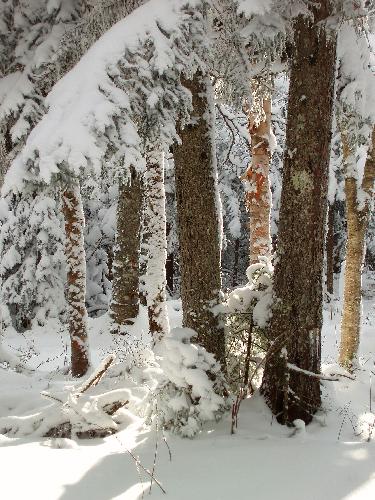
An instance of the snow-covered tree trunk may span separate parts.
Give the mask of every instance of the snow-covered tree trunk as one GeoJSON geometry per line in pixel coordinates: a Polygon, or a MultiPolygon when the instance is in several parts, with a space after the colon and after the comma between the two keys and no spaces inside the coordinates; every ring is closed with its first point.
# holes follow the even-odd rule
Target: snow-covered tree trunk
{"type": "Polygon", "coordinates": [[[79,183],[75,182],[64,189],[62,198],[63,210],[65,221],[65,226],[66,240],[65,247],[67,267],[67,298],[69,313],[69,328],[71,343],[71,372],[74,377],[81,377],[87,372],[89,365],[89,358],[87,328],[87,314],[85,304],[86,274],[86,267],[83,230],[84,228],[84,218],[79,183]]]}
{"type": "Polygon", "coordinates": [[[269,406],[280,422],[286,423],[301,419],[308,423],[320,405],[320,380],[306,372],[320,373],[322,310],[322,280],[324,260],[324,240],[328,186],[328,170],[329,166],[335,69],[336,39],[334,33],[327,33],[323,22],[330,14],[330,0],[323,0],[311,7],[314,20],[300,15],[294,23],[294,50],[291,67],[286,139],[277,252],[274,280],[274,290],[275,298],[269,332],[272,341],[267,356],[262,386],[262,391],[269,406]]]}
{"type": "Polygon", "coordinates": [[[132,325],[139,312],[139,263],[140,241],[140,229],[142,202],[142,189],[140,176],[132,167],[128,179],[120,183],[117,210],[117,219],[116,242],[114,252],[112,291],[112,297],[110,305],[110,316],[113,322],[112,333],[123,333],[127,325],[132,325]]]}
{"type": "MultiPolygon", "coordinates": [[[[375,128],[372,134],[372,146],[366,161],[361,188],[362,193],[359,192],[357,181],[353,176],[346,176],[345,181],[346,208],[347,218],[347,239],[343,309],[341,324],[341,339],[339,359],[339,363],[346,368],[352,369],[358,352],[360,337],[361,313],[361,284],[362,270],[365,253],[365,238],[369,220],[375,179],[375,128]],[[361,197],[363,193],[365,198],[361,197]]],[[[348,161],[352,155],[347,138],[342,134],[343,143],[344,161],[348,161]]]]}
{"type": "Polygon", "coordinates": [[[210,102],[210,83],[208,79],[198,75],[191,81],[185,81],[184,85],[191,91],[193,100],[192,123],[179,132],[183,144],[174,148],[178,225],[180,248],[181,290],[184,326],[194,329],[198,334],[198,343],[202,345],[221,362],[225,363],[225,344],[223,327],[213,308],[220,302],[221,277],[220,272],[221,252],[219,230],[219,208],[218,203],[214,133],[213,109],[210,102]]]}
{"type": "Polygon", "coordinates": [[[163,153],[156,150],[150,150],[146,155],[147,166],[145,183],[146,187],[145,192],[145,216],[149,233],[147,241],[147,269],[145,279],[145,286],[148,311],[149,325],[149,330],[153,337],[154,343],[160,340],[169,330],[169,324],[166,301],[166,267],[167,251],[166,228],[165,196],[164,181],[164,168],[163,153]]]}
{"type": "Polygon", "coordinates": [[[256,120],[254,115],[249,109],[248,120],[248,126],[251,139],[251,147],[252,159],[244,177],[249,183],[245,201],[247,210],[249,214],[250,246],[249,245],[250,264],[258,263],[258,256],[270,256],[271,250],[270,217],[272,199],[271,195],[269,177],[269,171],[271,156],[270,145],[271,123],[271,98],[264,98],[262,101],[262,116],[260,120],[256,120]]]}

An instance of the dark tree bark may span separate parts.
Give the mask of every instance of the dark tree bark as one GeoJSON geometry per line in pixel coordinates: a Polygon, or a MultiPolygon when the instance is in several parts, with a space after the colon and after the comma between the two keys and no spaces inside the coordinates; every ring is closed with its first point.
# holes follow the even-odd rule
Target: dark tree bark
{"type": "Polygon", "coordinates": [[[336,40],[334,34],[327,34],[321,22],[330,15],[330,4],[328,0],[323,0],[313,8],[314,22],[300,15],[295,22],[294,31],[295,52],[292,59],[288,108],[286,147],[285,152],[277,253],[274,281],[275,301],[269,331],[272,343],[267,355],[262,390],[268,405],[281,423],[290,423],[297,419],[301,419],[308,423],[321,404],[319,379],[305,372],[320,373],[322,312],[322,282],[324,255],[324,232],[326,219],[328,172],[330,150],[335,68],[336,40]]]}
{"type": "Polygon", "coordinates": [[[85,305],[86,279],[86,265],[83,230],[84,226],[84,220],[79,183],[66,187],[62,197],[65,222],[65,229],[66,237],[65,250],[67,265],[67,298],[69,313],[69,328],[71,343],[71,372],[74,377],[81,377],[87,372],[89,365],[88,343],[87,332],[87,313],[85,305]]]}
{"type": "Polygon", "coordinates": [[[238,284],[238,275],[239,261],[239,257],[240,239],[236,238],[234,242],[234,259],[232,275],[232,287],[235,288],[238,284]]]}
{"type": "Polygon", "coordinates": [[[117,333],[122,332],[126,326],[134,323],[139,311],[139,263],[140,241],[140,229],[142,198],[142,189],[140,180],[138,175],[132,167],[128,182],[120,183],[118,204],[117,211],[117,221],[116,242],[114,252],[112,291],[112,298],[110,306],[110,315],[113,321],[112,332],[117,333]]]}
{"type": "Polygon", "coordinates": [[[217,186],[213,131],[213,111],[207,99],[209,80],[197,75],[192,81],[185,81],[184,85],[191,91],[193,99],[193,122],[179,132],[183,144],[174,147],[178,225],[180,249],[181,283],[181,292],[183,308],[183,325],[198,331],[198,343],[202,345],[224,364],[225,354],[224,329],[212,308],[219,303],[221,286],[220,265],[221,251],[220,247],[217,199],[217,186]]]}
{"type": "Polygon", "coordinates": [[[326,245],[326,285],[328,294],[333,295],[334,287],[334,247],[335,249],[334,240],[334,204],[330,204],[328,212],[327,228],[326,245]]]}
{"type": "MultiPolygon", "coordinates": [[[[173,250],[171,253],[167,253],[166,268],[166,275],[167,289],[170,294],[173,295],[174,289],[174,255],[173,250]]],[[[169,223],[168,222],[166,226],[167,230],[167,241],[168,239],[170,234],[171,228],[169,223]]]]}

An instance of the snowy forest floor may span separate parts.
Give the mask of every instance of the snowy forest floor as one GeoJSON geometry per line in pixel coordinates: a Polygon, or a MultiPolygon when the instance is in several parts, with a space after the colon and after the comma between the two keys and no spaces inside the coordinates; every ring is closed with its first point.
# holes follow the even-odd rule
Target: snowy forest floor
{"type": "MultiPolygon", "coordinates": [[[[143,466],[152,470],[158,441],[155,471],[155,476],[166,490],[166,497],[156,484],[152,485],[152,498],[169,498],[175,500],[221,500],[251,498],[259,500],[367,500],[375,499],[375,431],[372,427],[375,420],[375,384],[371,385],[374,375],[375,345],[375,310],[373,290],[365,296],[360,365],[355,382],[343,377],[339,382],[323,381],[323,410],[305,430],[298,431],[277,425],[258,394],[241,404],[237,433],[230,435],[230,414],[217,424],[205,427],[197,438],[192,440],[166,435],[172,458],[160,432],[148,429],[142,419],[125,411],[120,433],[103,439],[79,440],[0,436],[0,497],[5,500],[100,500],[121,499],[136,500],[149,495],[150,484],[149,477],[138,469],[128,450],[138,456],[143,466]]],[[[4,351],[17,353],[28,366],[36,370],[30,375],[20,374],[0,366],[0,417],[29,415],[44,403],[39,392],[43,390],[61,390],[72,382],[61,370],[68,362],[67,333],[58,329],[58,325],[51,323],[46,327],[20,334],[10,330],[4,333],[2,344],[4,351]]],[[[338,371],[336,364],[340,316],[338,301],[325,308],[323,338],[323,372],[329,374],[338,371]]],[[[105,316],[90,321],[90,339],[93,365],[97,365],[112,348],[105,316]]],[[[169,301],[171,326],[179,326],[180,316],[178,301],[169,301]]],[[[136,329],[141,333],[147,317],[141,317],[136,329]]]]}

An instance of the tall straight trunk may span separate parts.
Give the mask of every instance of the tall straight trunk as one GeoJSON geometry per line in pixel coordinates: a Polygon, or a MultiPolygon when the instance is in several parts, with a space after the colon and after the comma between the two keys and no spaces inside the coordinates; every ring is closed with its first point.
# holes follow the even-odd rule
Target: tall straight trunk
{"type": "Polygon", "coordinates": [[[234,260],[232,274],[232,288],[235,288],[238,284],[238,280],[239,260],[240,239],[236,238],[234,242],[234,260]]]}
{"type": "Polygon", "coordinates": [[[327,224],[326,249],[326,286],[328,294],[333,295],[334,289],[334,203],[329,205],[327,224]]]}
{"type": "Polygon", "coordinates": [[[288,109],[286,147],[285,151],[276,265],[274,279],[275,300],[269,330],[272,343],[267,355],[263,380],[261,389],[268,405],[281,423],[288,423],[300,418],[308,423],[320,405],[320,380],[307,372],[320,373],[322,312],[322,281],[324,258],[324,235],[325,231],[329,165],[335,68],[336,41],[333,34],[327,34],[320,22],[330,15],[329,0],[323,0],[313,8],[314,20],[301,16],[296,19],[294,29],[295,50],[291,64],[291,70],[288,109]]]}
{"type": "Polygon", "coordinates": [[[112,333],[125,333],[127,326],[132,325],[139,312],[139,266],[141,210],[142,204],[142,189],[140,179],[135,169],[131,168],[128,181],[120,182],[117,212],[117,221],[116,240],[114,252],[112,291],[112,299],[110,305],[110,315],[113,322],[112,333]]]}
{"type": "Polygon", "coordinates": [[[174,289],[174,254],[173,249],[169,252],[168,246],[168,242],[171,232],[171,224],[167,222],[166,225],[167,247],[166,271],[166,283],[168,292],[172,295],[173,295],[174,289]]]}
{"type": "Polygon", "coordinates": [[[65,250],[67,266],[67,297],[69,316],[69,328],[71,344],[71,372],[74,377],[81,377],[87,372],[89,365],[88,338],[87,333],[87,313],[85,304],[86,282],[86,266],[83,229],[84,227],[84,218],[79,184],[78,182],[67,187],[63,193],[62,199],[65,222],[65,229],[66,237],[65,250]]]}
{"type": "Polygon", "coordinates": [[[166,268],[167,250],[166,227],[165,199],[164,178],[164,166],[163,153],[155,150],[150,150],[146,156],[147,166],[145,184],[145,204],[147,224],[149,233],[147,242],[148,246],[147,267],[145,282],[146,297],[148,310],[149,326],[149,330],[155,343],[159,341],[169,330],[169,324],[166,301],[166,268]]]}
{"type": "Polygon", "coordinates": [[[221,278],[220,273],[221,250],[220,245],[216,163],[213,127],[214,110],[206,94],[211,91],[209,79],[198,75],[192,80],[183,83],[191,91],[193,102],[193,112],[192,123],[179,132],[182,143],[174,148],[177,212],[180,249],[181,291],[183,310],[183,325],[195,330],[198,334],[197,340],[223,364],[225,363],[225,345],[223,325],[213,309],[220,301],[221,278]]]}
{"type": "Polygon", "coordinates": [[[249,217],[250,244],[249,248],[250,264],[258,263],[258,256],[270,256],[271,252],[270,218],[271,204],[271,195],[269,179],[269,171],[271,156],[269,144],[271,129],[271,98],[266,98],[262,100],[263,119],[258,123],[254,119],[250,109],[248,119],[248,127],[251,138],[251,148],[252,158],[251,163],[243,178],[247,180],[249,184],[249,188],[246,193],[245,202],[249,217]]]}
{"type": "MultiPolygon", "coordinates": [[[[357,182],[355,178],[348,176],[345,179],[346,209],[347,217],[347,238],[346,259],[344,283],[344,291],[343,310],[341,324],[341,340],[339,358],[339,363],[346,368],[352,370],[358,352],[360,337],[361,313],[361,280],[362,270],[365,253],[365,238],[368,225],[375,178],[375,128],[372,134],[372,148],[368,155],[365,166],[361,189],[366,195],[366,201],[360,206],[357,182]]],[[[344,134],[342,133],[344,157],[344,161],[350,157],[351,153],[344,134]]]]}

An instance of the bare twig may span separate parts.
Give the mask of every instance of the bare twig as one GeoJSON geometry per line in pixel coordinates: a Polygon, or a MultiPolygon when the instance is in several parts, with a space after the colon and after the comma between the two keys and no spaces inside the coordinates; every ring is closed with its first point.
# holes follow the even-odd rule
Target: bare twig
{"type": "Polygon", "coordinates": [[[91,387],[93,387],[97,385],[106,372],[110,367],[113,363],[115,359],[115,354],[110,354],[105,359],[99,369],[95,372],[89,378],[77,391],[78,393],[82,394],[87,391],[91,387]]]}

